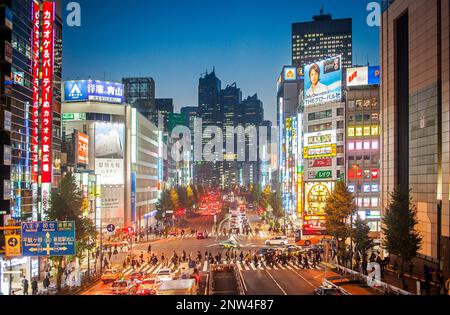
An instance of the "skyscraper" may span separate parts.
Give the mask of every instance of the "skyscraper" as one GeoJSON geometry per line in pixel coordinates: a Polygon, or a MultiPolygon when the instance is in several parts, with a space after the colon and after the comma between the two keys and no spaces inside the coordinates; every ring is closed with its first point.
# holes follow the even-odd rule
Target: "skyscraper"
{"type": "Polygon", "coordinates": [[[166,99],[159,98],[155,100],[156,108],[156,110],[154,114],[151,119],[157,126],[159,123],[158,119],[159,115],[162,115],[162,117],[164,125],[164,131],[168,132],[168,128],[169,118],[170,114],[173,114],[174,110],[173,99],[165,98],[166,99]]]}
{"type": "Polygon", "coordinates": [[[199,113],[198,107],[182,107],[180,111],[183,116],[185,120],[186,125],[188,126],[191,131],[193,137],[193,133],[195,120],[198,116],[198,111],[199,113]]]}
{"type": "Polygon", "coordinates": [[[423,264],[442,271],[447,278],[450,274],[450,208],[449,204],[450,178],[450,154],[449,123],[450,104],[448,91],[450,82],[449,73],[449,2],[436,0],[413,0],[408,1],[386,1],[381,21],[383,32],[381,32],[381,126],[381,177],[382,199],[381,208],[385,209],[391,201],[391,194],[397,186],[405,192],[411,191],[412,204],[417,208],[418,224],[416,228],[424,238],[419,251],[421,257],[413,261],[418,268],[415,272],[421,273],[423,264]]]}
{"type": "Polygon", "coordinates": [[[298,67],[299,74],[303,76],[303,67],[306,65],[327,57],[342,55],[342,67],[347,68],[352,66],[352,18],[342,19],[332,19],[332,14],[324,14],[322,7],[320,15],[312,17],[314,21],[297,23],[292,24],[292,64],[298,67]]]}
{"type": "MultiPolygon", "coordinates": [[[[220,128],[222,127],[222,117],[220,104],[221,82],[217,77],[214,70],[210,74],[207,73],[199,79],[199,116],[202,118],[203,130],[209,126],[216,126],[220,128]]],[[[213,161],[207,162],[203,161],[201,162],[197,162],[195,168],[195,176],[198,183],[208,186],[218,187],[220,179],[219,165],[219,161],[213,161]]],[[[212,139],[204,136],[202,139],[202,144],[204,145],[212,139]]]]}

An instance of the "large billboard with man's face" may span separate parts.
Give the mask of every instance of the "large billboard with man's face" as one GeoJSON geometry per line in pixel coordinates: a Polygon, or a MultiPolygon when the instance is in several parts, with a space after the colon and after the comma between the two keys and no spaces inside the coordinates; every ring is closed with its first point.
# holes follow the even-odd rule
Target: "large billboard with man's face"
{"type": "Polygon", "coordinates": [[[342,98],[342,77],[341,56],[336,57],[320,61],[316,63],[305,66],[305,74],[304,78],[305,82],[304,97],[304,102],[305,106],[310,106],[333,102],[340,102],[342,98]]]}

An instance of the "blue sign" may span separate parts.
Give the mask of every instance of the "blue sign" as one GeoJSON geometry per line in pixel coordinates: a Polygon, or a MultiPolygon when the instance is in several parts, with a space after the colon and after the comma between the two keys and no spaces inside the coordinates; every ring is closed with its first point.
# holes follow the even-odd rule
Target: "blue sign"
{"type": "Polygon", "coordinates": [[[135,222],[136,222],[136,174],[137,173],[133,172],[131,174],[131,203],[132,217],[132,221],[135,222]]]}
{"type": "Polygon", "coordinates": [[[381,81],[381,67],[379,66],[372,66],[368,67],[368,84],[371,85],[380,85],[381,81]]]}
{"type": "Polygon", "coordinates": [[[76,251],[75,222],[56,222],[31,222],[21,223],[23,257],[41,256],[66,256],[75,255],[76,251]]]}
{"type": "Polygon", "coordinates": [[[65,82],[65,102],[93,101],[122,104],[124,101],[124,89],[123,84],[117,83],[113,83],[100,81],[88,80],[84,80],[80,81],[69,81],[65,82]]]}

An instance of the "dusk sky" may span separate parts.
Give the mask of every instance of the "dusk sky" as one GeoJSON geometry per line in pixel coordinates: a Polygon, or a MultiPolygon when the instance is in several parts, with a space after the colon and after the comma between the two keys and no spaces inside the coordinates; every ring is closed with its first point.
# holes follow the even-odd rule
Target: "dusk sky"
{"type": "MultiPolygon", "coordinates": [[[[368,27],[366,20],[369,13],[366,9],[369,0],[323,0],[319,1],[299,0],[165,0],[78,0],[82,10],[82,27],[64,27],[63,40],[64,49],[63,79],[95,79],[121,82],[121,77],[134,76],[152,76],[156,82],[156,98],[174,98],[176,112],[183,106],[198,106],[198,79],[206,70],[211,71],[215,65],[217,76],[221,79],[223,88],[235,81],[242,90],[244,98],[257,92],[265,107],[265,118],[276,122],[276,82],[283,65],[291,64],[291,23],[312,20],[312,16],[318,14],[322,3],[325,7],[325,12],[332,14],[334,18],[353,18],[353,63],[379,65],[379,27],[368,27]]],[[[65,0],[65,5],[71,1],[65,0]]]]}

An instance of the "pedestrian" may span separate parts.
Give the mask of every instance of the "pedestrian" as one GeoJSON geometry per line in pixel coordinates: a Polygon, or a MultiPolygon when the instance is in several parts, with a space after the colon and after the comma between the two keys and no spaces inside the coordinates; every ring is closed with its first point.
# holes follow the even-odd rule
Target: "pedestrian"
{"type": "MultiPolygon", "coordinates": [[[[107,258],[105,256],[104,261],[104,268],[107,269],[108,269],[109,266],[107,258]]],[[[67,277],[66,278],[67,280],[67,277]]]]}
{"type": "Polygon", "coordinates": [[[45,291],[46,290],[49,288],[50,284],[50,280],[48,276],[47,275],[43,281],[43,285],[45,291]]]}
{"type": "Polygon", "coordinates": [[[114,256],[114,260],[116,260],[118,255],[118,250],[116,246],[113,253],[114,256]]]}
{"type": "Polygon", "coordinates": [[[24,276],[22,280],[23,295],[28,295],[29,282],[28,281],[25,276],[24,276]]]}
{"type": "Polygon", "coordinates": [[[152,246],[149,244],[148,246],[147,253],[150,254],[152,249],[152,246]]]}
{"type": "Polygon", "coordinates": [[[38,284],[36,278],[34,278],[31,284],[32,291],[32,295],[37,295],[38,291],[38,284]]]}

